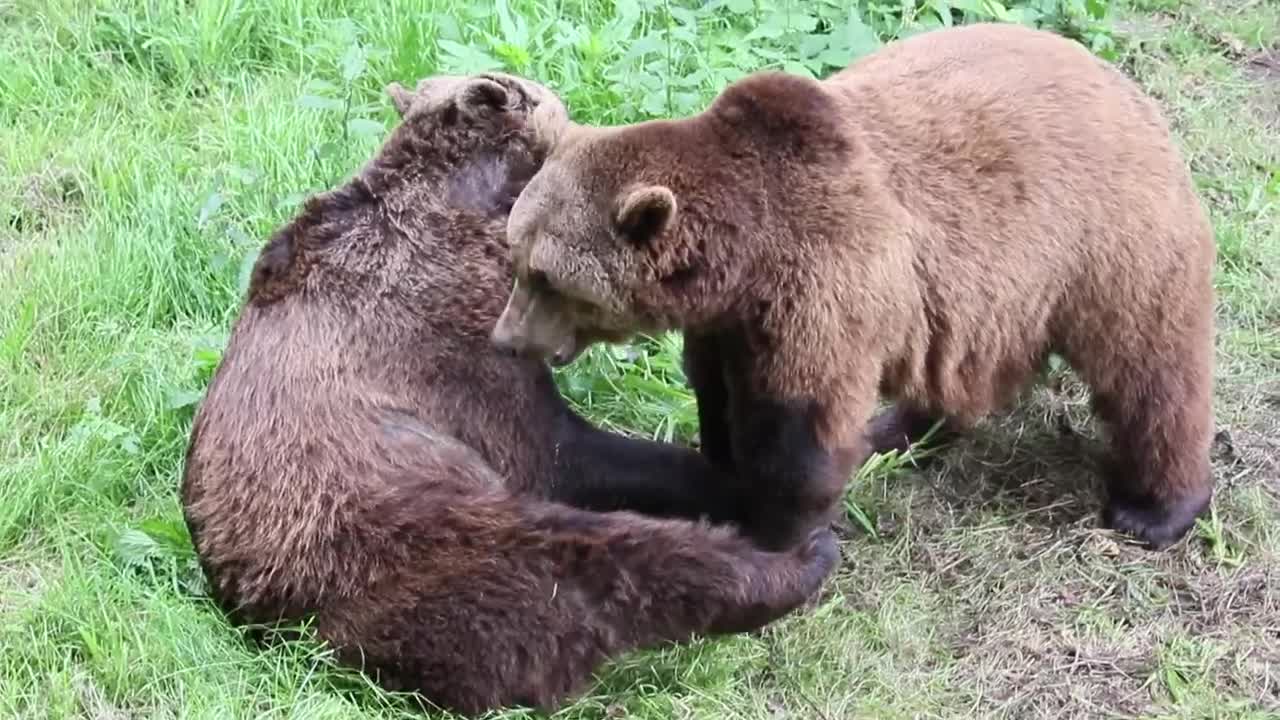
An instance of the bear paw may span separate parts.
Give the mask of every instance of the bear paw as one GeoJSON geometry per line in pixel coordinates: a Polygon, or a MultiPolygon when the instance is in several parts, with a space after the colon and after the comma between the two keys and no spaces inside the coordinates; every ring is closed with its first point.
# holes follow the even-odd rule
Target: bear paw
{"type": "Polygon", "coordinates": [[[801,556],[805,565],[805,575],[809,591],[804,594],[811,595],[818,591],[827,577],[834,571],[840,560],[840,552],[835,534],[828,525],[814,530],[810,535],[801,550],[801,556]]]}
{"type": "Polygon", "coordinates": [[[1129,534],[1141,540],[1152,550],[1162,550],[1180,540],[1194,524],[1197,517],[1208,507],[1212,493],[1202,493],[1183,500],[1163,503],[1148,499],[1137,499],[1113,495],[1103,512],[1103,524],[1110,529],[1129,534]]]}

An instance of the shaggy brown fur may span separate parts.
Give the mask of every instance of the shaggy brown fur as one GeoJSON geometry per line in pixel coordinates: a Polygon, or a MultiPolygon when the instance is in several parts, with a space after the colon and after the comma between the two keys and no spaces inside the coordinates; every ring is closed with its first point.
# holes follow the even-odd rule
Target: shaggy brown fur
{"type": "Polygon", "coordinates": [[[643,517],[636,510],[695,518],[723,504],[715,470],[694,450],[613,436],[591,427],[564,405],[544,364],[498,352],[487,340],[511,281],[503,231],[509,205],[544,155],[528,118],[565,121],[560,100],[540,86],[501,74],[467,78],[437,77],[419,84],[416,98],[395,86],[392,94],[404,119],[372,162],[342,188],[312,198],[299,216],[272,236],[256,265],[248,298],[192,430],[183,488],[185,514],[216,597],[239,621],[260,623],[314,616],[320,636],[392,688],[417,690],[438,705],[470,714],[505,704],[550,709],[580,688],[602,661],[623,651],[701,633],[737,632],[759,627],[795,608],[814,592],[838,560],[833,536],[825,531],[794,552],[765,553],[731,530],[686,519],[643,517]]]}
{"type": "Polygon", "coordinates": [[[1111,423],[1117,455],[1104,522],[1161,547],[1181,537],[1212,498],[1210,478],[1213,236],[1186,169],[1156,106],[1134,83],[1077,44],[1052,34],[1011,25],[984,24],[931,32],[895,43],[821,82],[774,72],[757,73],[728,87],[707,110],[690,118],[611,128],[567,126],[546,163],[517,200],[508,223],[519,280],[493,336],[500,345],[531,350],[566,363],[590,341],[682,327],[689,375],[697,393],[705,450],[719,465],[738,469],[757,499],[745,513],[757,536],[774,548],[795,542],[831,509],[851,472],[873,450],[900,447],[942,417],[958,430],[1013,401],[1053,351],[1063,356],[1090,382],[1100,416],[1111,423]],[[895,408],[866,428],[879,392],[897,400],[895,408]]]}

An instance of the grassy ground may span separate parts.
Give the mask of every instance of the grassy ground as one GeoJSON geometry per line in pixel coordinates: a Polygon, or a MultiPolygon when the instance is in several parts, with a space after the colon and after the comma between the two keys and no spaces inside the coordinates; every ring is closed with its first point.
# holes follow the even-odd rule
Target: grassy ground
{"type": "MultiPolygon", "coordinates": [[[[441,70],[473,70],[501,63],[557,86],[580,120],[610,123],[692,111],[733,76],[769,64],[821,72],[895,32],[896,17],[874,9],[857,22],[821,1],[786,7],[732,0],[719,10],[640,11],[634,2],[530,0],[508,14],[504,3],[296,0],[171,2],[0,0],[0,716],[24,718],[412,717],[402,703],[333,668],[323,650],[306,643],[258,652],[207,603],[180,520],[176,491],[191,413],[236,311],[245,266],[269,232],[295,209],[299,194],[331,185],[369,156],[393,116],[379,87],[441,70]],[[837,20],[833,31],[804,14],[819,11],[837,20]]],[[[1083,392],[1067,372],[922,471],[899,457],[865,469],[851,486],[843,568],[815,608],[753,635],[620,658],[565,718],[1142,717],[1276,717],[1280,710],[1280,6],[1272,0],[1126,0],[1102,23],[1084,22],[1083,39],[1133,72],[1168,109],[1212,213],[1219,239],[1218,439],[1213,450],[1220,489],[1213,513],[1184,544],[1154,555],[1095,528],[1094,437],[1083,392]]],[[[678,337],[647,346],[595,350],[561,377],[565,391],[595,419],[619,429],[686,440],[696,429],[692,403],[675,361],[678,337]]]]}

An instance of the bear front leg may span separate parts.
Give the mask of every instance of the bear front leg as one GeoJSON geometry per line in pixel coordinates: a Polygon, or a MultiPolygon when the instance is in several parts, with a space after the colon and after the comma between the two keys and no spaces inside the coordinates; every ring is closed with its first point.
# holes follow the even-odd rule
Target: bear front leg
{"type": "Polygon", "coordinates": [[[697,519],[704,517],[716,524],[737,520],[735,498],[727,477],[702,454],[681,445],[617,435],[595,427],[574,413],[566,411],[556,433],[555,479],[548,492],[548,499],[575,507],[600,512],[627,510],[657,517],[697,519]]]}
{"type": "Polygon", "coordinates": [[[743,487],[743,530],[762,548],[777,551],[793,547],[800,542],[816,527],[830,522],[852,473],[870,455],[870,446],[862,432],[855,433],[843,446],[832,444],[823,431],[827,411],[816,401],[786,402],[760,395],[735,397],[731,427],[736,464],[743,487]]]}
{"type": "Polygon", "coordinates": [[[732,472],[734,468],[728,413],[728,391],[726,382],[721,343],[714,335],[686,332],[684,336],[683,361],[685,374],[696,396],[701,451],[712,463],[725,472],[732,472]]]}

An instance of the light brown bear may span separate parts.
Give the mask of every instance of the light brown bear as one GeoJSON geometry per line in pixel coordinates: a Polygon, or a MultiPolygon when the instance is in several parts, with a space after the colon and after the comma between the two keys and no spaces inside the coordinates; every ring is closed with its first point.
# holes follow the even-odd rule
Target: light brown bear
{"type": "Polygon", "coordinates": [[[705,111],[688,118],[606,128],[564,125],[548,160],[518,197],[507,225],[518,280],[492,335],[497,344],[566,363],[593,341],[618,341],[638,331],[684,330],[686,370],[697,396],[703,448],[711,460],[738,473],[748,505],[741,513],[750,532],[769,548],[788,547],[829,516],[851,473],[872,452],[903,446],[941,418],[960,430],[1014,401],[1053,352],[1062,355],[1092,387],[1095,409],[1113,430],[1114,458],[1103,522],[1161,549],[1182,537],[1212,497],[1209,463],[1213,342],[1213,233],[1161,113],[1133,82],[1070,39],[1013,25],[979,24],[925,33],[894,43],[823,81],[774,72],[758,72],[727,87],[705,111]],[[868,424],[880,393],[897,403],[868,424]]]}

